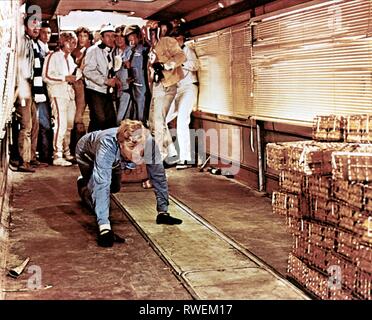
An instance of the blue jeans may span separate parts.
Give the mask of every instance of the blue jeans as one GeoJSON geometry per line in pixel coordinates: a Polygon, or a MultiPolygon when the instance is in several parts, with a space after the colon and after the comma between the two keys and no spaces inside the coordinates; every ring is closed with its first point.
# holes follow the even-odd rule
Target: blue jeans
{"type": "MultiPolygon", "coordinates": [[[[98,225],[106,224],[110,224],[109,216],[109,212],[100,208],[109,205],[104,201],[100,201],[101,199],[94,196],[93,193],[93,189],[97,187],[94,182],[93,174],[94,166],[94,162],[83,154],[81,154],[78,143],[77,156],[77,160],[80,171],[85,183],[88,188],[88,192],[83,195],[83,201],[94,211],[97,216],[97,221],[98,225]]],[[[111,178],[110,185],[110,193],[116,193],[120,191],[121,185],[121,169],[120,165],[116,165],[116,166],[112,168],[111,178]]]]}
{"type": "Polygon", "coordinates": [[[139,86],[133,85],[133,97],[136,102],[137,106],[137,110],[138,120],[144,123],[145,99],[146,90],[145,86],[139,86]]]}
{"type": "Polygon", "coordinates": [[[117,112],[117,125],[120,125],[120,122],[129,116],[127,111],[130,98],[130,97],[129,93],[123,91],[121,97],[120,95],[119,106],[117,112]]]}
{"type": "Polygon", "coordinates": [[[39,140],[38,144],[39,158],[42,161],[49,162],[51,158],[52,141],[51,122],[51,115],[50,106],[48,102],[41,102],[36,104],[37,111],[39,123],[39,131],[38,140],[39,140]]]}
{"type": "MultiPolygon", "coordinates": [[[[127,90],[131,90],[133,98],[136,103],[137,113],[136,111],[137,118],[131,120],[138,120],[144,123],[145,99],[146,88],[134,85],[127,90]]],[[[120,95],[120,99],[119,106],[117,112],[117,124],[120,125],[120,123],[123,119],[127,119],[131,118],[130,113],[128,109],[130,100],[130,94],[123,91],[121,97],[120,95]]]]}
{"type": "MultiPolygon", "coordinates": [[[[78,142],[76,148],[76,159],[88,190],[89,196],[83,199],[94,211],[96,215],[98,225],[109,224],[110,193],[120,192],[121,174],[121,168],[125,167],[126,163],[120,154],[120,149],[116,139],[117,128],[112,128],[102,131],[97,131],[89,133],[82,137],[78,142]]],[[[144,158],[149,176],[154,188],[157,204],[157,212],[167,212],[169,203],[168,198],[168,186],[164,168],[162,162],[162,158],[153,138],[149,135],[145,144],[144,158]]]]}

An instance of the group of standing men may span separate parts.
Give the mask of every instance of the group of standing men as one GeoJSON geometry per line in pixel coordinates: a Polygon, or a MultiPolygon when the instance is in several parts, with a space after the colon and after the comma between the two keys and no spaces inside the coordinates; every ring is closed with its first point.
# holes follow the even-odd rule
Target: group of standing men
{"type": "Polygon", "coordinates": [[[59,37],[57,51],[50,52],[48,46],[51,30],[48,24],[26,17],[24,25],[25,32],[19,53],[19,96],[17,111],[20,123],[20,130],[18,134],[19,171],[33,172],[35,167],[49,163],[68,167],[74,160],[74,149],[76,141],[85,131],[83,115],[87,104],[90,112],[89,132],[118,126],[123,119],[137,119],[149,128],[161,147],[162,158],[171,163],[178,159],[177,168],[182,169],[190,166],[191,159],[189,128],[191,110],[196,106],[198,87],[196,72],[199,67],[198,60],[193,49],[184,45],[185,35],[177,29],[172,35],[172,26],[168,21],[158,24],[150,23],[142,29],[136,25],[114,27],[110,24],[103,26],[100,31],[101,39],[92,46],[90,30],[81,26],[75,33],[62,33],[59,37]],[[169,112],[173,102],[172,114],[177,116],[177,139],[179,146],[179,157],[168,128],[169,112]],[[74,127],[74,135],[71,142],[71,132],[74,127]],[[39,155],[37,159],[37,147],[39,155]]]}
{"type": "Polygon", "coordinates": [[[24,34],[19,42],[18,55],[17,99],[15,116],[14,135],[18,139],[12,143],[11,165],[22,172],[34,172],[35,168],[51,164],[59,166],[70,166],[74,160],[73,150],[70,146],[71,131],[75,125],[75,131],[81,134],[85,133],[85,129],[78,125],[82,123],[82,115],[85,109],[84,83],[79,77],[79,56],[70,54],[76,52],[78,42],[80,48],[90,46],[90,39],[85,37],[89,37],[89,31],[83,28],[77,31],[78,36],[72,33],[61,33],[56,51],[50,51],[48,46],[51,36],[51,29],[48,23],[36,19],[29,15],[24,21],[24,34]]]}
{"type": "Polygon", "coordinates": [[[182,169],[191,165],[191,155],[189,129],[191,111],[196,106],[198,86],[196,72],[199,66],[195,53],[190,47],[184,45],[185,35],[177,31],[177,41],[172,35],[172,24],[165,22],[159,24],[149,23],[146,28],[140,29],[138,25],[120,26],[115,29],[110,25],[104,26],[101,30],[102,43],[88,50],[85,60],[84,74],[87,90],[87,100],[90,111],[90,121],[89,131],[109,128],[119,124],[124,119],[133,119],[141,121],[145,126],[149,127],[159,146],[164,160],[171,162],[178,159],[177,168],[182,169]],[[172,103],[176,104],[174,110],[178,113],[177,128],[177,138],[179,143],[180,153],[179,158],[171,136],[167,122],[167,116],[172,103]],[[144,41],[144,29],[148,35],[147,41],[144,41]]]}
{"type": "Polygon", "coordinates": [[[172,25],[167,22],[150,22],[142,29],[136,25],[114,27],[110,24],[102,26],[100,33],[101,39],[92,46],[89,29],[81,27],[75,33],[60,33],[57,51],[48,52],[47,39],[42,45],[38,39],[42,26],[39,21],[25,18],[25,34],[19,54],[21,65],[18,86],[18,100],[17,113],[21,125],[18,138],[19,162],[18,171],[31,172],[48,160],[50,148],[48,143],[49,133],[40,140],[39,159],[36,158],[36,147],[39,122],[41,127],[45,116],[45,129],[50,131],[53,123],[52,164],[59,166],[70,166],[75,159],[75,147],[71,140],[71,129],[75,128],[76,159],[82,175],[78,180],[78,191],[83,200],[95,212],[99,229],[98,244],[102,246],[112,246],[115,238],[109,222],[109,193],[120,190],[120,168],[132,168],[144,161],[156,195],[158,216],[156,222],[160,224],[179,224],[183,221],[168,214],[168,188],[162,161],[177,162],[177,170],[191,166],[191,155],[189,130],[190,114],[196,105],[198,86],[196,72],[199,66],[195,52],[189,47],[184,45],[185,35],[179,30],[172,34],[172,25]],[[177,136],[180,151],[179,157],[168,127],[169,112],[173,103],[172,112],[177,115],[177,136]],[[83,116],[87,104],[89,108],[89,133],[83,136],[85,132],[83,116]]]}

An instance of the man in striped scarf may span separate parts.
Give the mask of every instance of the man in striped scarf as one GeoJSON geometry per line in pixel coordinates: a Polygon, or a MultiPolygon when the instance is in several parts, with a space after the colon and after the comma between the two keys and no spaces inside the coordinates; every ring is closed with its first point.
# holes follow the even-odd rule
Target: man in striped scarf
{"type": "MultiPolygon", "coordinates": [[[[39,124],[38,147],[39,156],[38,158],[41,163],[50,163],[52,159],[52,150],[53,132],[51,122],[51,112],[50,101],[48,100],[46,102],[37,103],[37,109],[39,124]]],[[[39,46],[41,66],[42,68],[46,57],[50,52],[48,45],[51,37],[51,30],[50,25],[46,22],[42,22],[39,36],[37,42],[39,46]]],[[[43,87],[45,97],[48,99],[46,86],[45,82],[43,82],[43,87]]]]}
{"type": "MultiPolygon", "coordinates": [[[[39,125],[39,130],[44,130],[43,134],[42,139],[45,138],[44,144],[42,147],[43,149],[40,155],[43,162],[39,162],[36,158],[36,150],[32,154],[32,158],[30,162],[32,166],[48,166],[47,162],[49,157],[49,149],[47,137],[47,129],[50,129],[50,121],[48,115],[49,106],[48,105],[46,88],[42,78],[42,70],[44,61],[44,57],[42,51],[39,41],[37,39],[33,39],[34,63],[34,76],[32,84],[32,93],[33,99],[36,105],[36,109],[38,117],[39,125]]],[[[37,139],[36,141],[36,148],[37,146],[37,139]]]]}

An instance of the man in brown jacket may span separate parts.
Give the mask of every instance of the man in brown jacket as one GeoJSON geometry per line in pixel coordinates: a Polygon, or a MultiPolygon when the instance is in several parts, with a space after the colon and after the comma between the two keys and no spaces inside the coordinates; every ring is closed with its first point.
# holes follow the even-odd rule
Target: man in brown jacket
{"type": "Polygon", "coordinates": [[[150,108],[149,123],[150,129],[161,152],[163,159],[170,163],[176,162],[177,152],[173,143],[166,121],[166,117],[177,90],[177,84],[184,76],[181,65],[186,61],[186,56],[176,40],[168,36],[171,31],[171,24],[150,22],[149,28],[152,30],[159,28],[161,24],[167,26],[167,33],[160,35],[160,39],[155,41],[152,45],[149,55],[149,78],[152,83],[152,99],[150,108]]]}
{"type": "Polygon", "coordinates": [[[40,54],[37,50],[37,38],[40,32],[41,20],[35,19],[31,16],[27,16],[24,21],[24,25],[25,35],[19,40],[18,57],[18,75],[17,79],[18,89],[18,98],[16,110],[19,117],[20,129],[18,134],[19,162],[18,170],[22,172],[36,172],[32,165],[37,163],[36,159],[37,141],[39,129],[39,124],[35,100],[35,92],[34,88],[35,82],[42,85],[41,77],[35,77],[36,65],[39,72],[40,70],[40,57],[35,57],[35,54],[40,54]]]}
{"type": "Polygon", "coordinates": [[[77,47],[72,51],[71,55],[79,70],[76,74],[78,79],[72,84],[75,92],[75,97],[76,111],[74,121],[74,126],[71,132],[71,136],[70,149],[73,155],[75,155],[75,149],[77,141],[86,133],[86,129],[83,120],[84,113],[87,105],[85,95],[85,85],[84,80],[82,76],[82,71],[84,68],[84,61],[87,50],[91,45],[91,40],[90,40],[92,36],[90,30],[84,27],[79,27],[75,32],[78,38],[77,47]]]}

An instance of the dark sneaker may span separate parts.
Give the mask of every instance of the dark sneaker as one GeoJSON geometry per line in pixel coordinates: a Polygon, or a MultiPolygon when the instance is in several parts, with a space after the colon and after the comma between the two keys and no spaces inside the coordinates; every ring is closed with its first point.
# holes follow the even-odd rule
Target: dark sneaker
{"type": "Polygon", "coordinates": [[[156,222],[158,224],[165,224],[170,225],[181,224],[183,220],[175,218],[169,215],[169,213],[160,213],[157,215],[156,222]]]}
{"type": "Polygon", "coordinates": [[[80,175],[77,179],[77,188],[79,196],[82,197],[82,192],[83,186],[84,188],[87,184],[83,177],[81,176],[80,175]]]}
{"type": "Polygon", "coordinates": [[[99,232],[98,239],[97,241],[99,246],[104,247],[112,247],[115,239],[113,231],[105,229],[99,232]]]}
{"type": "Polygon", "coordinates": [[[176,166],[177,171],[178,170],[181,170],[185,169],[193,167],[192,166],[192,165],[187,163],[187,161],[179,161],[176,166]]]}
{"type": "Polygon", "coordinates": [[[24,163],[18,167],[18,171],[23,172],[35,172],[35,169],[29,164],[31,163],[24,163]]]}
{"type": "Polygon", "coordinates": [[[48,167],[48,163],[37,161],[39,160],[31,160],[30,163],[31,166],[36,167],[48,167]]]}

